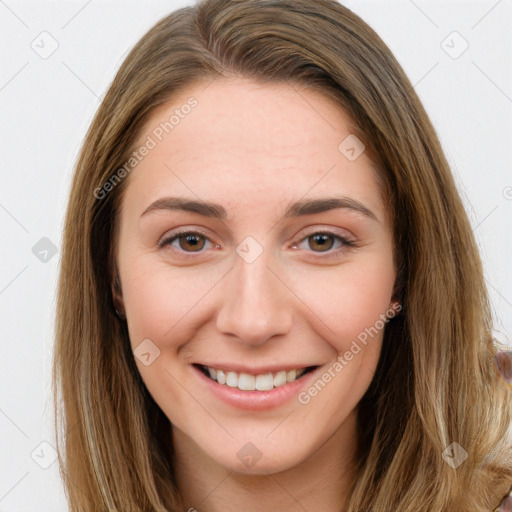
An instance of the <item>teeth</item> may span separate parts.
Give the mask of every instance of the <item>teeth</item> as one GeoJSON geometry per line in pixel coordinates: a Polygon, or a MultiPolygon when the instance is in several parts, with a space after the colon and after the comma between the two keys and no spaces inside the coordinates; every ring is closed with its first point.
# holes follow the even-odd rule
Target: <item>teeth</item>
{"type": "Polygon", "coordinates": [[[226,384],[231,387],[238,387],[238,375],[234,372],[228,372],[226,376],[226,384]]]}
{"type": "Polygon", "coordinates": [[[256,389],[260,391],[264,391],[273,389],[274,385],[273,384],[273,377],[271,373],[264,375],[258,375],[256,378],[256,389]]]}
{"type": "Polygon", "coordinates": [[[248,391],[255,390],[256,388],[256,380],[254,376],[245,373],[241,373],[238,378],[238,388],[242,390],[246,390],[248,391]]]}
{"type": "Polygon", "coordinates": [[[287,371],[283,370],[273,374],[271,373],[256,375],[252,375],[245,373],[238,373],[231,371],[225,372],[222,370],[208,367],[204,367],[208,372],[211,379],[215,380],[220,384],[246,391],[254,391],[252,390],[267,391],[271,390],[275,387],[279,387],[289,383],[293,382],[305,373],[305,368],[287,371]]]}
{"type": "Polygon", "coordinates": [[[287,382],[293,382],[296,378],[296,370],[291,370],[287,372],[286,378],[287,382]]]}
{"type": "Polygon", "coordinates": [[[278,387],[287,383],[287,372],[285,371],[279,371],[274,377],[273,383],[274,387],[278,387]]]}

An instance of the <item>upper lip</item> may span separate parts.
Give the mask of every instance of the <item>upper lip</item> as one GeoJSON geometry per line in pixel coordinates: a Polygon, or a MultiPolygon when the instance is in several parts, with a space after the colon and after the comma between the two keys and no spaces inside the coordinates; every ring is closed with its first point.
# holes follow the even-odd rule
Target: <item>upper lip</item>
{"type": "Polygon", "coordinates": [[[295,364],[275,364],[249,367],[234,363],[212,362],[193,363],[193,364],[228,371],[232,371],[238,373],[245,373],[255,375],[270,373],[276,373],[280,371],[288,371],[296,369],[315,367],[320,365],[299,363],[295,364]]]}

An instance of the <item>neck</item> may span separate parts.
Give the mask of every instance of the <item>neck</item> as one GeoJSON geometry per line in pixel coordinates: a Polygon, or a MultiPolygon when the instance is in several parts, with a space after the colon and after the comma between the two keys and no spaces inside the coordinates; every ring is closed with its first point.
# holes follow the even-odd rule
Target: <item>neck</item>
{"type": "Polygon", "coordinates": [[[355,479],[354,469],[356,460],[358,443],[356,424],[357,418],[355,409],[339,428],[315,451],[309,457],[293,467],[283,471],[261,475],[251,475],[236,473],[221,466],[208,456],[185,434],[177,429],[173,430],[175,456],[174,461],[175,472],[184,510],[203,512],[225,512],[227,504],[229,510],[244,510],[244,512],[262,512],[270,510],[339,512],[344,510],[355,479]]]}

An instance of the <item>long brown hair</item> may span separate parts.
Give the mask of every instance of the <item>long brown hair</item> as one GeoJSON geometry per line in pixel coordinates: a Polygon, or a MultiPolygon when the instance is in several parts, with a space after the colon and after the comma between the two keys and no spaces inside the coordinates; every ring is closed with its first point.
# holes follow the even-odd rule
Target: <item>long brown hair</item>
{"type": "Polygon", "coordinates": [[[180,504],[173,467],[171,424],[146,390],[133,359],[126,323],[115,314],[112,291],[118,210],[130,176],[120,179],[119,169],[128,161],[141,130],[153,110],[195,80],[223,76],[245,76],[264,83],[283,82],[316,89],[335,99],[351,118],[378,170],[391,216],[398,269],[397,293],[403,305],[402,313],[387,325],[378,369],[359,409],[360,461],[347,512],[410,512],[418,510],[490,512],[512,483],[511,393],[496,371],[493,360],[499,346],[492,336],[491,312],[480,259],[469,222],[436,133],[407,76],[380,37],[354,13],[334,0],[204,0],[195,6],[177,10],[156,24],[134,47],[122,65],[101,104],[87,134],[77,162],[64,227],[58,293],[53,374],[56,427],[60,468],[71,511],[130,510],[178,511],[180,504]],[[454,470],[441,455],[455,441],[467,452],[467,460],[454,470]]]}

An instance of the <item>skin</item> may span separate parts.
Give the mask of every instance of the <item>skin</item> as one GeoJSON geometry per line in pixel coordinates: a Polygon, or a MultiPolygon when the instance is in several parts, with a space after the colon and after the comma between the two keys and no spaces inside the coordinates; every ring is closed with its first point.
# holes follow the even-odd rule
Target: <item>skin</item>
{"type": "Polygon", "coordinates": [[[239,510],[339,511],[344,504],[353,476],[357,438],[357,405],[370,383],[380,357],[382,330],[305,406],[295,398],[276,408],[264,411],[247,411],[228,405],[209,393],[200,392],[191,362],[227,361],[247,365],[283,364],[320,365],[323,374],[365,329],[370,327],[393,305],[393,287],[396,276],[389,219],[371,163],[365,152],[351,162],[337,148],[351,132],[349,118],[339,106],[319,92],[286,84],[260,84],[244,79],[226,78],[194,83],[153,112],[138,140],[140,144],[192,95],[199,103],[131,172],[120,212],[119,248],[116,260],[123,293],[116,295],[126,314],[132,349],[148,338],[161,352],[148,367],[136,357],[135,361],[149,391],[173,425],[176,475],[185,507],[195,507],[198,511],[239,510]],[[284,210],[295,200],[343,195],[363,203],[375,215],[375,219],[350,209],[335,209],[284,220],[284,210]],[[140,216],[153,201],[166,196],[182,196],[219,203],[227,210],[227,219],[221,220],[186,211],[160,210],[140,216]],[[159,248],[158,241],[170,237],[176,228],[202,231],[206,238],[197,238],[198,251],[183,237],[159,248]],[[247,236],[252,236],[264,251],[249,264],[235,250],[247,236]],[[251,468],[241,462],[236,453],[250,441],[262,456],[251,468]],[[328,236],[322,249],[313,236],[327,229],[356,243],[355,247],[344,246],[337,238],[328,236]]]}

